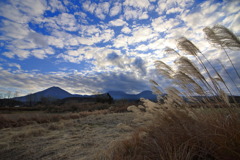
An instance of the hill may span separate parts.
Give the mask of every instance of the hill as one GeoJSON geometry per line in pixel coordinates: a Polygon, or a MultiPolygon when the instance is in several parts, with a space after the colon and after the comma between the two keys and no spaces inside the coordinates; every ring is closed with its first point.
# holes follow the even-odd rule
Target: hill
{"type": "MultiPolygon", "coordinates": [[[[30,101],[35,102],[39,101],[43,98],[46,98],[54,100],[63,99],[70,99],[74,98],[81,99],[87,99],[96,97],[96,95],[90,95],[88,96],[84,95],[72,94],[64,90],[59,87],[54,87],[51,87],[42,91],[40,91],[35,93],[20,97],[12,98],[15,100],[23,102],[28,102],[30,101]]],[[[122,99],[127,100],[138,100],[141,98],[146,98],[152,100],[156,100],[156,95],[152,94],[152,92],[150,91],[144,91],[138,94],[128,94],[122,91],[110,91],[101,95],[104,95],[109,94],[114,100],[118,100],[122,99]]]]}

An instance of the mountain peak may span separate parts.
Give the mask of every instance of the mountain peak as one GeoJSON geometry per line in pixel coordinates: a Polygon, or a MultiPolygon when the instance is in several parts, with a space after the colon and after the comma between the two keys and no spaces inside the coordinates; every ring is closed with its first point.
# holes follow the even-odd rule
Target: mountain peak
{"type": "Polygon", "coordinates": [[[73,95],[59,87],[55,86],[52,86],[54,87],[51,87],[45,90],[35,93],[36,94],[37,94],[48,97],[55,97],[60,99],[63,98],[70,97],[73,95]]]}
{"type": "Polygon", "coordinates": [[[73,95],[59,87],[54,86],[49,88],[48,88],[44,90],[34,93],[33,94],[21,97],[14,98],[17,100],[24,101],[26,101],[31,98],[37,101],[38,101],[42,98],[44,97],[57,99],[61,99],[69,97],[72,97],[73,95]]]}
{"type": "Polygon", "coordinates": [[[61,90],[66,91],[61,88],[56,86],[51,86],[53,87],[50,87],[42,91],[49,90],[61,90]]]}

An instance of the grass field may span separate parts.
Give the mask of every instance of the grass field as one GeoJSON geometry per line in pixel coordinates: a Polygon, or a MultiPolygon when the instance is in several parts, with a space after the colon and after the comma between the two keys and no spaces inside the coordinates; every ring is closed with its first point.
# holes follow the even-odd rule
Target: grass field
{"type": "MultiPolygon", "coordinates": [[[[0,136],[0,160],[19,160],[40,159],[44,160],[49,159],[65,159],[88,160],[98,159],[98,155],[109,147],[113,142],[127,137],[132,132],[135,125],[132,123],[133,113],[111,113],[107,114],[99,113],[93,113],[92,115],[71,119],[62,119],[56,122],[40,123],[31,124],[19,127],[1,129],[0,136]]],[[[17,115],[15,114],[11,116],[17,115]]]]}

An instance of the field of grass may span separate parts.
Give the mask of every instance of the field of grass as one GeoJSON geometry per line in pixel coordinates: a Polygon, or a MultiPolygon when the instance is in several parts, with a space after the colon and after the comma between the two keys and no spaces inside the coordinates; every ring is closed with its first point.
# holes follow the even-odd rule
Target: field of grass
{"type": "Polygon", "coordinates": [[[57,159],[95,160],[101,152],[105,151],[113,142],[127,137],[133,130],[134,124],[132,123],[133,113],[110,113],[106,114],[98,113],[94,113],[90,115],[73,119],[62,119],[56,122],[38,123],[12,128],[4,128],[0,130],[0,160],[22,160],[39,159],[43,160],[50,159],[57,159]]]}

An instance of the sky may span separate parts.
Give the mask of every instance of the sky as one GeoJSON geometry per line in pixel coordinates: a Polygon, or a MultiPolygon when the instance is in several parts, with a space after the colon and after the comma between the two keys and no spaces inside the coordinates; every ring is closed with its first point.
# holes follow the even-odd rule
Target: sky
{"type": "MultiPolygon", "coordinates": [[[[160,59],[169,63],[175,57],[167,57],[164,51],[165,47],[169,47],[176,48],[176,41],[179,37],[184,36],[191,40],[209,59],[217,64],[216,59],[221,60],[230,71],[227,60],[221,50],[214,49],[206,40],[202,29],[207,26],[211,27],[216,24],[220,24],[225,26],[232,30],[236,35],[240,36],[240,1],[236,0],[210,0],[206,1],[198,0],[106,0],[33,0],[0,0],[0,91],[2,94],[11,91],[12,93],[17,91],[19,95],[23,95],[36,92],[54,86],[58,86],[72,93],[79,94],[85,94],[102,93],[115,90],[122,91],[129,93],[138,93],[144,90],[151,90],[149,80],[153,79],[159,83],[163,88],[169,85],[169,81],[158,75],[153,62],[160,59]]],[[[240,69],[238,62],[240,55],[230,51],[235,66],[240,69]]]]}

